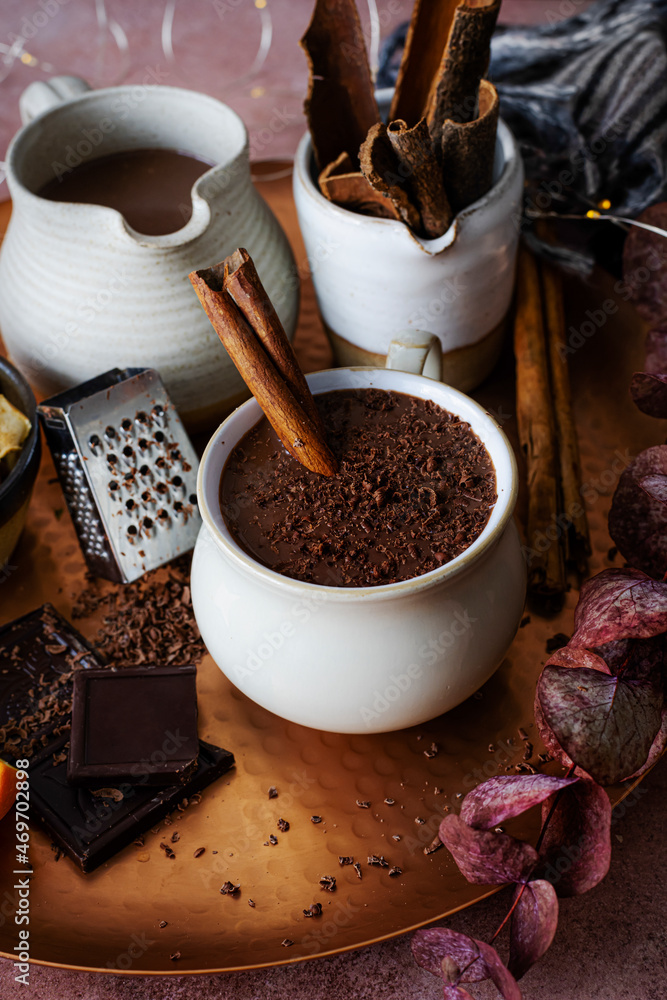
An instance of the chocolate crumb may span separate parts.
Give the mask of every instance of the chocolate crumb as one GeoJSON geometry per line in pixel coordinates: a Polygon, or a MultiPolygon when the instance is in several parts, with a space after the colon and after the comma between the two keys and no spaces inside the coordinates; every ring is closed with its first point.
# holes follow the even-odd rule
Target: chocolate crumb
{"type": "Polygon", "coordinates": [[[225,881],[219,890],[221,894],[234,896],[237,895],[241,888],[240,884],[236,885],[230,881],[225,881]]]}
{"type": "Polygon", "coordinates": [[[399,835],[392,835],[392,839],[397,842],[398,842],[401,840],[401,836],[399,835]]]}
{"type": "Polygon", "coordinates": [[[388,876],[391,877],[396,877],[402,874],[403,870],[399,867],[395,866],[389,869],[388,876]]]}
{"type": "Polygon", "coordinates": [[[205,852],[205,847],[200,847],[195,850],[194,855],[193,853],[194,858],[198,858],[202,856],[205,852]]]}
{"type": "Polygon", "coordinates": [[[354,861],[353,857],[349,856],[338,856],[338,862],[340,866],[353,865],[354,861]]]}
{"type": "Polygon", "coordinates": [[[317,815],[313,815],[309,818],[313,824],[318,824],[322,822],[322,817],[317,815]]]}
{"type": "Polygon", "coordinates": [[[523,761],[529,761],[533,755],[534,749],[533,745],[530,741],[526,741],[524,750],[523,755],[523,761]]]}
{"type": "Polygon", "coordinates": [[[132,843],[136,846],[143,847],[145,843],[145,839],[143,835],[138,836],[132,843]]]}
{"type": "Polygon", "coordinates": [[[278,818],[277,825],[278,829],[282,832],[287,832],[290,828],[290,823],[282,818],[278,818]]]}
{"type": "Polygon", "coordinates": [[[384,803],[389,806],[393,806],[395,804],[395,800],[392,798],[388,797],[384,799],[384,803]]]}
{"type": "Polygon", "coordinates": [[[416,825],[423,825],[425,824],[425,820],[421,817],[416,817],[414,821],[416,825]]]}
{"type": "Polygon", "coordinates": [[[164,928],[168,926],[168,922],[165,920],[161,920],[158,925],[160,928],[164,928]]]}
{"type": "Polygon", "coordinates": [[[248,898],[248,904],[251,908],[255,908],[256,905],[254,900],[252,898],[248,898]]]}
{"type": "Polygon", "coordinates": [[[520,628],[524,628],[526,626],[531,622],[531,618],[530,615],[523,617],[522,619],[519,626],[520,628]]]}
{"type": "Polygon", "coordinates": [[[373,866],[385,868],[390,866],[389,865],[384,856],[372,855],[368,857],[367,862],[369,866],[373,866]]]}
{"type": "Polygon", "coordinates": [[[269,837],[269,841],[270,845],[274,846],[278,843],[278,839],[275,835],[271,834],[269,837]]]}
{"type": "Polygon", "coordinates": [[[358,861],[353,864],[353,867],[357,875],[358,879],[362,880],[362,870],[361,865],[358,861]]]}
{"type": "Polygon", "coordinates": [[[175,961],[179,960],[181,957],[181,951],[177,951],[170,954],[170,960],[175,961]]]}
{"type": "Polygon", "coordinates": [[[437,756],[439,752],[440,748],[438,744],[434,742],[432,742],[429,749],[423,752],[425,757],[429,758],[433,758],[437,756]]]}
{"type": "Polygon", "coordinates": [[[315,902],[310,905],[308,909],[303,910],[304,917],[311,918],[321,916],[322,912],[322,904],[318,902],[315,902]]]}
{"type": "Polygon", "coordinates": [[[268,790],[268,798],[270,799],[274,799],[278,797],[278,791],[276,787],[274,786],[270,786],[268,790]]]}
{"type": "Polygon", "coordinates": [[[176,856],[174,852],[168,844],[161,842],[159,846],[165,853],[166,857],[173,860],[176,856]]]}
{"type": "Polygon", "coordinates": [[[359,808],[364,809],[369,809],[371,805],[371,802],[366,800],[361,800],[357,799],[356,804],[359,808]]]}
{"type": "Polygon", "coordinates": [[[285,938],[281,943],[283,947],[288,947],[292,946],[294,942],[291,939],[285,938]]]}
{"type": "Polygon", "coordinates": [[[325,875],[319,879],[319,883],[323,891],[336,892],[336,878],[333,876],[329,876],[325,875]]]}
{"type": "Polygon", "coordinates": [[[180,839],[180,834],[178,831],[174,831],[171,836],[171,839],[170,837],[172,843],[177,843],[180,839]]]}
{"type": "Polygon", "coordinates": [[[436,836],[432,842],[428,845],[423,848],[423,852],[426,856],[436,852],[438,850],[444,845],[438,836],[436,836]]]}

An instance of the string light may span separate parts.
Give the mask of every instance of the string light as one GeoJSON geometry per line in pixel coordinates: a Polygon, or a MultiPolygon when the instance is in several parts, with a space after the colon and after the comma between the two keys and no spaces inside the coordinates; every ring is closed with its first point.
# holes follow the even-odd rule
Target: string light
{"type": "Polygon", "coordinates": [[[526,217],[530,219],[551,219],[585,221],[587,220],[611,222],[624,228],[631,226],[642,229],[663,237],[667,239],[667,230],[630,218],[609,214],[603,215],[595,209],[590,209],[584,214],[548,212],[542,212],[531,210],[526,211],[526,217]]]}

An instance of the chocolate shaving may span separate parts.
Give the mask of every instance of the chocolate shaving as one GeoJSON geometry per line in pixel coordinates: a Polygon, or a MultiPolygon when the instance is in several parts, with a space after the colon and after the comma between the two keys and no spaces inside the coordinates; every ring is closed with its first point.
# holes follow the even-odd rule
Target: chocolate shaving
{"type": "Polygon", "coordinates": [[[311,918],[321,916],[322,912],[322,904],[318,902],[313,902],[308,908],[303,910],[304,917],[311,918]]]}
{"type": "Polygon", "coordinates": [[[319,879],[319,883],[323,891],[334,892],[336,889],[336,878],[333,876],[328,876],[324,875],[319,879]]]}

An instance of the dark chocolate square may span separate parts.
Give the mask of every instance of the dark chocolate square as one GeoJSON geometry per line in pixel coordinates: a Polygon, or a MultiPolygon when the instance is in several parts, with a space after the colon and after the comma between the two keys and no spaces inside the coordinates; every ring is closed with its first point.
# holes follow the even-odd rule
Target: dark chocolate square
{"type": "Polygon", "coordinates": [[[67,772],[68,779],[72,784],[94,786],[113,785],[118,782],[149,784],[171,784],[186,780],[195,770],[198,751],[197,728],[196,673],[195,666],[126,668],[121,670],[93,669],[77,672],[74,677],[71,736],[67,772]]]}
{"type": "Polygon", "coordinates": [[[233,754],[200,740],[196,770],[183,785],[179,783],[161,787],[122,783],[103,789],[95,795],[95,790],[71,785],[67,779],[65,762],[55,763],[67,740],[63,739],[35,759],[30,766],[30,818],[40,820],[49,835],[85,873],[92,871],[142,834],[154,827],[162,818],[230,769],[234,764],[233,754]]]}

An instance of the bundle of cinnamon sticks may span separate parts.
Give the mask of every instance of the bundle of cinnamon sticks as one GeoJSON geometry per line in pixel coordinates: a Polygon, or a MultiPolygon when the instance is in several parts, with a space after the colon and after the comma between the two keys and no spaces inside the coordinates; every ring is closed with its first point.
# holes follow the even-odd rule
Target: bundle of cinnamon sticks
{"type": "Polygon", "coordinates": [[[491,187],[498,115],[498,96],[493,85],[483,79],[489,62],[490,42],[500,7],[500,0],[416,0],[387,125],[380,120],[362,30],[354,0],[317,0],[311,22],[301,41],[308,59],[310,76],[306,107],[322,193],[336,204],[365,214],[401,220],[418,236],[434,239],[447,231],[455,215],[485,193],[491,187]]]}
{"type": "Polygon", "coordinates": [[[591,550],[587,519],[581,493],[579,450],[572,409],[565,337],[565,324],[560,273],[546,263],[539,261],[523,246],[519,250],[514,345],[516,364],[516,393],[519,436],[526,461],[528,500],[525,555],[528,567],[528,591],[556,609],[561,602],[566,589],[566,570],[569,565],[584,575],[591,550]]]}

